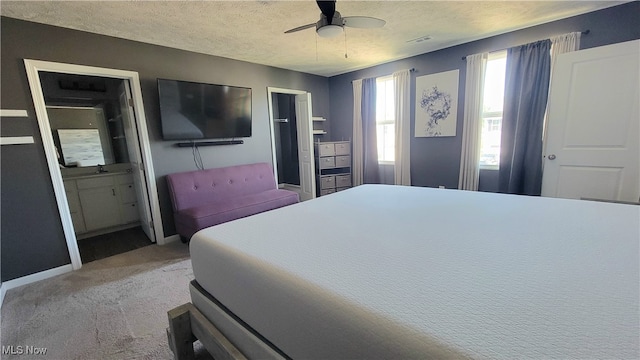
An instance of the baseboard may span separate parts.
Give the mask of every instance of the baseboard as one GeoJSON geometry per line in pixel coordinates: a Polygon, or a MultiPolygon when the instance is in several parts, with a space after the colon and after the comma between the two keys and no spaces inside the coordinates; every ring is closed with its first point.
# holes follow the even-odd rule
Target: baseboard
{"type": "Polygon", "coordinates": [[[69,272],[73,271],[73,268],[71,264],[66,265],[51,269],[29,275],[3,282],[1,286],[2,290],[2,301],[4,300],[4,296],[6,292],[12,289],[32,283],[50,278],[59,275],[69,272]]]}
{"type": "Polygon", "coordinates": [[[178,241],[182,240],[181,239],[179,234],[175,234],[164,238],[162,242],[158,242],[159,245],[166,245],[172,242],[178,241]]]}

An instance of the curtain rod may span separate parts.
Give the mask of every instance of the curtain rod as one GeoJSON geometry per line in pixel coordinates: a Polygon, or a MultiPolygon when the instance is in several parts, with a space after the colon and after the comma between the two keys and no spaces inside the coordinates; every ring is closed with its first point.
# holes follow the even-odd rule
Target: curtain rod
{"type": "MultiPolygon", "coordinates": [[[[591,32],[590,31],[589,29],[586,30],[581,32],[581,34],[586,35],[587,35],[591,32]]],[[[501,51],[509,49],[507,48],[502,48],[504,49],[500,49],[492,51],[493,52],[501,51]]],[[[464,55],[461,59],[464,61],[465,61],[467,57],[465,56],[464,55]]]]}
{"type": "MultiPolygon", "coordinates": [[[[410,72],[415,72],[416,70],[415,68],[411,68],[407,70],[410,72]]],[[[391,76],[392,74],[390,75],[384,75],[387,76],[391,76]]],[[[351,82],[352,84],[354,80],[352,80],[351,82]]]]}

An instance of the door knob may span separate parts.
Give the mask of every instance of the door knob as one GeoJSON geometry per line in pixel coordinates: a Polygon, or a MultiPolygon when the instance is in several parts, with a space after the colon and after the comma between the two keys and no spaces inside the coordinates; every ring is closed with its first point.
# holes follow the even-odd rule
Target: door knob
{"type": "Polygon", "coordinates": [[[550,154],[549,156],[548,154],[548,159],[551,160],[552,160],[556,159],[556,155],[554,154],[550,154]]]}

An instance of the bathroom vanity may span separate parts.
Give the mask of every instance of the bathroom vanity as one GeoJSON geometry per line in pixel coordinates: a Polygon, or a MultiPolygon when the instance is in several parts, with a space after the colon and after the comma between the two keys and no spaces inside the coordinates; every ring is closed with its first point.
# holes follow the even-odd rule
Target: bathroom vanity
{"type": "Polygon", "coordinates": [[[64,177],[64,185],[75,232],[78,238],[82,238],[135,226],[139,224],[139,214],[132,174],[125,172],[103,173],[68,176],[64,177]]]}

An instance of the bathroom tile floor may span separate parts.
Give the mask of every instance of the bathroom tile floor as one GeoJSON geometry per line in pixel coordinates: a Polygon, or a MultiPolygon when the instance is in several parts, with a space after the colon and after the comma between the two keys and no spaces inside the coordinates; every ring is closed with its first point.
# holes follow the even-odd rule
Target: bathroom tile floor
{"type": "Polygon", "coordinates": [[[83,264],[140,248],[152,244],[140,227],[136,227],[84,239],[78,240],[78,244],[81,257],[83,264]]]}

